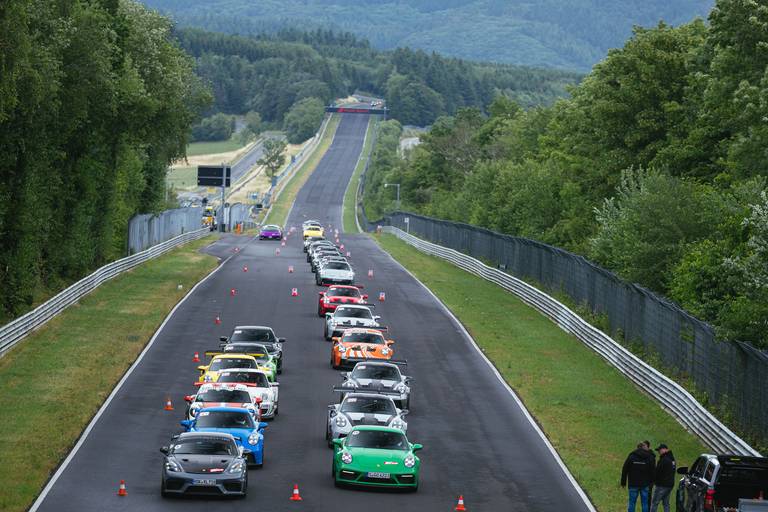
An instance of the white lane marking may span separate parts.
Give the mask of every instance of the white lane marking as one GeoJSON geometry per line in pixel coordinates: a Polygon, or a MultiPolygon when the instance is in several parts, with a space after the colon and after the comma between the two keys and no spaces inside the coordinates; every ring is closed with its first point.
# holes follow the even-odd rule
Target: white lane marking
{"type": "Polygon", "coordinates": [[[392,255],[379,246],[375,241],[372,241],[380,251],[387,255],[393,262],[416,281],[440,306],[462,333],[465,339],[469,341],[477,352],[484,360],[498,380],[506,389],[513,398],[521,411],[522,411],[532,427],[537,433],[551,453],[553,457],[584,503],[587,509],[591,512],[597,512],[593,505],[560,457],[558,453],[516,393],[509,385],[498,370],[483,352],[477,343],[463,325],[446,305],[423,283],[412,273],[395,259],[392,255]]]}
{"type": "Polygon", "coordinates": [[[125,382],[130,376],[135,369],[141,362],[161,332],[180,306],[194,293],[196,289],[219,271],[234,256],[230,256],[215,269],[193,287],[190,290],[173,308],[163,321],[143,350],[135,361],[117,384],[86,428],[71,451],[48,482],[29,510],[29,512],[36,512],[60,477],[86,440],[88,436],[104,412],[108,407],[125,382]]]}

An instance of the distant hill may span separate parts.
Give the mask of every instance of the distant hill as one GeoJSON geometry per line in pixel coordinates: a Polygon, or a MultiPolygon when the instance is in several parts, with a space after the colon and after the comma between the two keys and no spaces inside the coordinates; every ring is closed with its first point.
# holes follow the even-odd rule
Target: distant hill
{"type": "Polygon", "coordinates": [[[610,48],[619,47],[630,37],[633,25],[652,26],[662,20],[673,25],[689,21],[697,16],[705,17],[713,5],[713,0],[365,0],[192,0],[141,0],[146,4],[171,15],[183,26],[195,26],[214,31],[243,34],[252,34],[292,27],[310,30],[318,28],[348,31],[368,39],[377,48],[413,47],[468,59],[586,71],[603,58],[610,48]]]}

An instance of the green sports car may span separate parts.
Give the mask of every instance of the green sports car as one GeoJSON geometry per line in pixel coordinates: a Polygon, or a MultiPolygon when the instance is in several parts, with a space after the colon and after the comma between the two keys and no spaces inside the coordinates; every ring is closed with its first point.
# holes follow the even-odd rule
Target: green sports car
{"type": "Polygon", "coordinates": [[[333,477],[336,485],[353,485],[400,488],[416,491],[419,485],[420,460],[414,453],[422,448],[422,445],[409,443],[404,433],[400,429],[372,426],[355,426],[346,438],[334,440],[333,477]]]}

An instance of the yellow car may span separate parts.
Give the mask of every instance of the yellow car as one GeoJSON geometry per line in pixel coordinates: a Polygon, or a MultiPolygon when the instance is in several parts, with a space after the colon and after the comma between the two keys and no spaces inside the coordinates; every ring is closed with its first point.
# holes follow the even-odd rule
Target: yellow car
{"type": "MultiPolygon", "coordinates": [[[[254,368],[265,372],[270,382],[274,382],[277,374],[277,366],[274,357],[270,355],[264,345],[251,343],[231,343],[224,346],[223,351],[206,351],[205,355],[212,358],[209,366],[213,365],[215,360],[219,357],[225,356],[231,358],[245,356],[255,359],[257,366],[228,366],[228,368],[254,368]]],[[[216,382],[219,373],[217,370],[216,380],[204,382],[216,382]]],[[[230,364],[227,362],[223,362],[218,365],[230,364]]]]}
{"type": "Polygon", "coordinates": [[[242,368],[261,369],[257,358],[246,354],[220,354],[213,357],[208,365],[203,365],[196,367],[200,372],[199,382],[217,382],[221,372],[225,370],[237,368],[242,368]]]}
{"type": "Polygon", "coordinates": [[[322,226],[314,225],[308,225],[303,230],[303,238],[306,239],[310,237],[324,237],[324,229],[322,226]]]}

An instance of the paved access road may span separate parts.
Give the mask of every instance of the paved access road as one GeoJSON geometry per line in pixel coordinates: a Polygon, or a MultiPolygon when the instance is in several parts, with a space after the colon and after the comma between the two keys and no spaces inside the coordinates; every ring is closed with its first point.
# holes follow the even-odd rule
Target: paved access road
{"type": "MultiPolygon", "coordinates": [[[[408,436],[411,441],[423,443],[421,489],[415,494],[335,489],[331,476],[331,453],[323,439],[327,405],[336,399],[330,388],[341,380],[329,366],[330,346],[322,337],[323,322],[316,314],[317,289],[297,236],[291,237],[279,256],[274,255],[279,243],[228,236],[207,250],[228,260],[180,306],[117,393],[42,502],[40,510],[56,512],[190,510],[349,511],[384,512],[403,511],[424,512],[453,510],[458,495],[463,493],[468,510],[500,512],[517,511],[584,511],[586,506],[520,408],[483,359],[430,294],[364,235],[341,236],[366,289],[374,299],[383,290],[387,300],[376,308],[396,341],[396,356],[410,362],[406,373],[415,377],[408,436]],[[158,451],[179,428],[184,409],[182,397],[192,391],[197,372],[191,360],[193,352],[216,347],[219,335],[227,335],[235,324],[268,324],[287,340],[280,395],[280,414],[265,432],[265,468],[249,472],[249,495],[244,502],[207,499],[162,500],[159,494],[161,455],[158,451]],[[304,502],[288,502],[294,483],[299,483],[304,502]],[[116,497],[119,479],[126,479],[128,497],[116,497]],[[176,411],[163,411],[166,394],[172,396],[176,411]],[[290,297],[292,287],[298,288],[300,297],[290,297]],[[368,268],[374,270],[374,280],[366,278],[368,268]],[[213,324],[216,315],[221,315],[222,325],[213,324]],[[229,295],[230,288],[238,289],[235,298],[229,295]]],[[[342,196],[362,147],[368,116],[349,114],[342,119],[333,144],[297,198],[288,225],[299,225],[303,219],[311,217],[340,228],[342,196]]]]}

